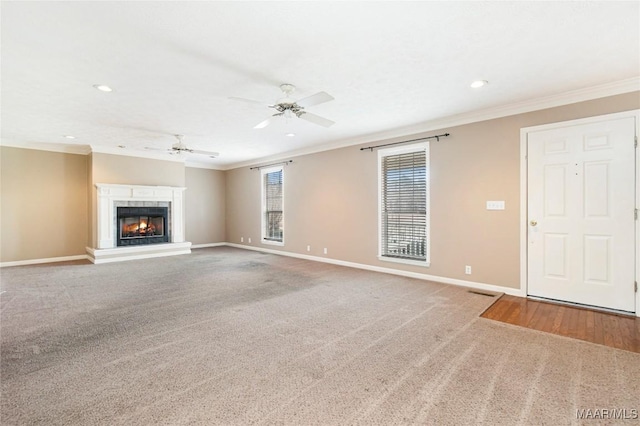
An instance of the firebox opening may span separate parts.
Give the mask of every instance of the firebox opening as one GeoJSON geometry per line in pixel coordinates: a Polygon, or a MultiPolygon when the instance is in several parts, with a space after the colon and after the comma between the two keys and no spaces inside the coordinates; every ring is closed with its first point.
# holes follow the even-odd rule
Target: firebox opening
{"type": "Polygon", "coordinates": [[[169,242],[169,238],[167,226],[168,208],[164,207],[117,207],[117,245],[121,246],[151,244],[169,242]]]}

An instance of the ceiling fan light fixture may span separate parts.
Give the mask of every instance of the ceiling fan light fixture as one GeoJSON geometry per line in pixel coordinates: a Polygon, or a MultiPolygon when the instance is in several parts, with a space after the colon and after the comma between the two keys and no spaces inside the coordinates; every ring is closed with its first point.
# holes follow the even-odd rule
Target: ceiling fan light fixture
{"type": "Polygon", "coordinates": [[[484,86],[488,84],[488,81],[484,80],[477,80],[473,82],[472,82],[470,86],[470,87],[475,88],[479,88],[484,86]]]}
{"type": "MultiPolygon", "coordinates": [[[[254,126],[254,129],[261,129],[266,127],[277,117],[283,116],[288,119],[293,117],[300,118],[309,122],[326,127],[330,127],[334,122],[306,111],[307,107],[316,105],[333,100],[334,97],[325,92],[319,92],[313,95],[297,100],[290,97],[291,93],[297,88],[291,84],[285,83],[279,86],[286,96],[272,105],[267,105],[268,107],[276,110],[277,112],[258,124],[254,126]]],[[[246,99],[232,97],[231,99],[247,101],[246,99]]]]}
{"type": "Polygon", "coordinates": [[[295,133],[288,133],[286,134],[285,135],[285,136],[290,137],[294,137],[296,136],[295,133]]]}

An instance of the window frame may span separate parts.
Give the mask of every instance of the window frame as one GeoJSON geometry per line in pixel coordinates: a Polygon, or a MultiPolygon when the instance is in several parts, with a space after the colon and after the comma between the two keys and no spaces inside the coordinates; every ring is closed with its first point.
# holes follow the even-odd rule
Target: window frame
{"type": "Polygon", "coordinates": [[[378,150],[378,219],[377,223],[378,229],[378,259],[382,261],[421,266],[426,267],[430,267],[430,256],[431,252],[430,235],[430,220],[431,216],[430,201],[430,163],[429,142],[425,141],[419,143],[398,147],[382,149],[378,150]],[[426,188],[425,194],[426,198],[425,225],[425,232],[426,236],[425,247],[425,260],[407,259],[383,255],[383,190],[383,159],[386,157],[403,154],[415,153],[417,152],[424,152],[425,156],[426,178],[425,184],[426,188]]]}
{"type": "Polygon", "coordinates": [[[284,236],[285,199],[284,190],[285,174],[283,165],[282,165],[260,169],[261,173],[260,185],[261,187],[261,243],[266,244],[280,246],[284,246],[285,241],[284,236]],[[268,238],[266,234],[266,216],[267,210],[265,186],[265,181],[267,174],[277,172],[279,171],[282,173],[282,240],[280,241],[268,238]]]}

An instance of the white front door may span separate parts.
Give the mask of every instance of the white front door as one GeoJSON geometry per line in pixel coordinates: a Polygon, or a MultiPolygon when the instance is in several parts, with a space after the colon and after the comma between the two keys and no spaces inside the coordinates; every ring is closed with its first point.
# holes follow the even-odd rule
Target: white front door
{"type": "Polygon", "coordinates": [[[528,290],[529,295],[631,312],[635,311],[635,200],[635,118],[628,117],[617,119],[530,132],[527,137],[528,185],[528,290]]]}

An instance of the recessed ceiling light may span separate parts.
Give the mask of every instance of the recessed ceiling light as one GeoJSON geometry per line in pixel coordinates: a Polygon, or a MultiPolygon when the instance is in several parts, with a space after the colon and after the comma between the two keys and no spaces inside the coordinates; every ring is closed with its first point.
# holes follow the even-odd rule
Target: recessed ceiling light
{"type": "Polygon", "coordinates": [[[488,84],[488,81],[484,80],[478,80],[473,82],[472,82],[470,86],[473,88],[479,88],[484,86],[488,84]]]}
{"type": "Polygon", "coordinates": [[[69,135],[63,135],[64,138],[71,139],[75,139],[75,136],[69,135]]]}
{"type": "Polygon", "coordinates": [[[287,133],[286,136],[290,137],[294,137],[296,135],[293,133],[287,133]]]}
{"type": "Polygon", "coordinates": [[[92,86],[98,90],[105,92],[112,92],[113,90],[112,88],[106,85],[98,84],[92,86]]]}

